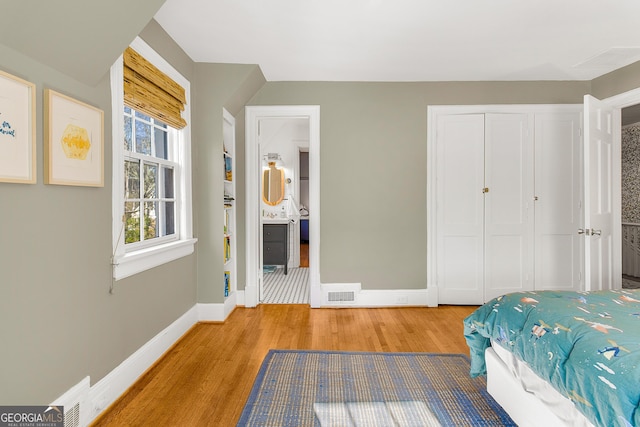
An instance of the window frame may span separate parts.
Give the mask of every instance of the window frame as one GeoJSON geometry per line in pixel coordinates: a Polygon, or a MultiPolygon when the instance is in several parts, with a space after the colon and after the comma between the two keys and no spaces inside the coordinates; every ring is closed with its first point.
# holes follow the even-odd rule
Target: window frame
{"type": "Polygon", "coordinates": [[[165,241],[161,239],[155,244],[144,245],[125,249],[124,238],[124,164],[125,158],[124,141],[124,100],[123,77],[123,59],[121,55],[111,68],[112,122],[112,152],[113,156],[112,199],[112,241],[113,253],[112,262],[114,279],[119,280],[183,257],[193,253],[197,239],[193,238],[191,166],[190,96],[190,82],[139,37],[131,43],[131,47],[142,55],[155,66],[179,84],[185,89],[187,102],[182,115],[187,122],[187,127],[176,131],[176,163],[180,165],[176,178],[176,239],[165,241]]]}
{"type": "MultiPolygon", "coordinates": [[[[137,161],[140,169],[140,185],[144,187],[144,165],[157,165],[157,193],[155,198],[149,199],[142,197],[137,198],[141,211],[143,204],[151,200],[158,204],[161,217],[166,218],[163,202],[172,200],[177,208],[181,199],[180,195],[181,164],[177,161],[178,155],[177,138],[178,130],[164,123],[164,128],[157,125],[158,120],[153,119],[128,106],[131,112],[131,120],[132,132],[135,136],[135,121],[139,120],[151,127],[152,135],[156,135],[156,128],[165,131],[169,141],[168,159],[134,151],[124,150],[124,162],[131,161],[137,161]],[[172,169],[174,176],[173,180],[174,198],[168,198],[160,194],[163,190],[164,176],[162,172],[165,169],[172,169]],[[148,117],[150,121],[140,118],[138,113],[148,117]]],[[[175,232],[169,235],[160,235],[150,239],[143,239],[130,243],[125,243],[125,252],[130,252],[146,247],[155,246],[163,242],[173,241],[179,239],[179,230],[177,226],[180,220],[180,209],[173,209],[176,211],[173,224],[175,232]]],[[[140,236],[144,235],[144,227],[140,224],[140,236]]],[[[136,198],[125,198],[123,202],[130,202],[136,198]]],[[[155,144],[151,144],[151,152],[155,151],[155,144]]],[[[156,226],[166,225],[163,223],[156,226]]]]}

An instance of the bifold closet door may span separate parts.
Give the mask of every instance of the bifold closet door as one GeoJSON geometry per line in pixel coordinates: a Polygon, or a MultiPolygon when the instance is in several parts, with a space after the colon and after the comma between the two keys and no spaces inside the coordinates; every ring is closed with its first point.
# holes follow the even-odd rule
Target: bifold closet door
{"type": "Polygon", "coordinates": [[[523,113],[510,113],[506,114],[485,114],[485,237],[484,302],[507,293],[534,289],[534,156],[532,115],[523,113]]]}
{"type": "Polygon", "coordinates": [[[437,177],[436,190],[438,195],[437,212],[437,274],[439,302],[443,304],[481,304],[496,296],[509,292],[533,289],[533,145],[531,139],[530,114],[460,114],[439,116],[437,136],[437,177]]]}
{"type": "Polygon", "coordinates": [[[583,284],[584,236],[578,234],[577,230],[582,227],[582,159],[581,152],[582,138],[580,134],[581,119],[580,111],[573,112],[536,114],[535,127],[535,148],[536,152],[535,177],[535,192],[538,199],[535,203],[535,269],[535,290],[551,289],[556,290],[577,291],[582,289],[583,284]]]}
{"type": "Polygon", "coordinates": [[[484,185],[484,114],[440,115],[437,124],[437,159],[436,184],[437,204],[436,213],[437,235],[437,270],[438,296],[440,304],[479,304],[483,302],[484,290],[484,196],[482,192],[484,185]]]}

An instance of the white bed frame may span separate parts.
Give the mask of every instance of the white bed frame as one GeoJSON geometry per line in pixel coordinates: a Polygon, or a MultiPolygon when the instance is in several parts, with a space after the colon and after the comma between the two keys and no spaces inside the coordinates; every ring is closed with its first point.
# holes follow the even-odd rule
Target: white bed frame
{"type": "Polygon", "coordinates": [[[520,427],[594,427],[592,423],[581,413],[577,409],[571,400],[563,396],[548,383],[539,377],[524,363],[499,345],[486,349],[485,355],[487,371],[487,389],[490,395],[498,402],[517,424],[520,427]]]}

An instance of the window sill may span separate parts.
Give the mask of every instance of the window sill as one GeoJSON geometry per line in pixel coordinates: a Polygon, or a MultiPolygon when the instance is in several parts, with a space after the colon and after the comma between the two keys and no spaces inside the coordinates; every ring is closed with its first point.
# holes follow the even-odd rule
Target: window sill
{"type": "Polygon", "coordinates": [[[191,239],[181,240],[149,248],[143,249],[114,258],[113,263],[113,276],[115,280],[119,280],[175,260],[189,255],[193,253],[195,244],[198,240],[192,237],[191,239]]]}

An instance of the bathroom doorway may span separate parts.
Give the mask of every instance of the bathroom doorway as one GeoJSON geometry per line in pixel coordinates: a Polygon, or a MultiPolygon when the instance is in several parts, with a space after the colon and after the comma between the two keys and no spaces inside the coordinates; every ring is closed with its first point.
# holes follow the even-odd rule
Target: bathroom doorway
{"type": "Polygon", "coordinates": [[[260,304],[309,304],[309,267],[308,256],[304,256],[309,241],[308,228],[303,228],[303,224],[308,226],[309,186],[308,161],[309,139],[309,119],[304,117],[294,118],[264,118],[259,121],[258,149],[262,160],[261,200],[262,244],[263,284],[260,293],[260,304]]]}
{"type": "Polygon", "coordinates": [[[300,267],[302,268],[309,267],[309,212],[308,208],[309,204],[309,154],[308,149],[306,150],[300,149],[299,154],[300,186],[300,267]]]}
{"type": "Polygon", "coordinates": [[[640,103],[622,109],[621,114],[622,121],[621,126],[621,181],[622,241],[622,287],[628,289],[640,289],[640,206],[638,202],[640,198],[640,103]]]}
{"type": "Polygon", "coordinates": [[[621,181],[622,169],[628,170],[628,165],[622,165],[631,159],[626,153],[622,154],[623,136],[622,129],[624,125],[637,122],[632,116],[637,112],[635,106],[640,104],[640,87],[602,100],[604,107],[612,110],[612,132],[614,136],[612,154],[613,163],[611,171],[612,178],[614,214],[612,220],[612,240],[611,245],[614,249],[613,265],[611,271],[613,283],[611,288],[615,289],[638,286],[633,281],[624,284],[622,279],[624,274],[623,263],[624,255],[622,254],[624,245],[623,238],[623,222],[635,222],[624,210],[623,204],[630,203],[637,204],[637,200],[629,199],[622,201],[623,185],[621,181]]]}
{"type": "MultiPolygon", "coordinates": [[[[308,274],[308,303],[313,307],[319,307],[321,298],[319,273],[320,213],[319,173],[320,169],[319,106],[253,106],[246,108],[246,201],[247,205],[246,220],[247,251],[245,299],[245,306],[252,307],[265,302],[265,271],[263,263],[264,237],[264,224],[285,222],[293,238],[287,237],[292,257],[287,260],[308,274]],[[283,194],[287,199],[264,208],[262,199],[263,161],[270,155],[280,155],[283,165],[290,164],[289,177],[285,168],[283,194]],[[289,139],[293,154],[282,154],[277,151],[283,151],[273,137],[280,132],[286,134],[291,132],[285,128],[290,121],[299,123],[303,121],[306,127],[305,137],[297,136],[289,139]],[[300,222],[302,213],[307,213],[308,237],[308,250],[309,268],[299,267],[300,259],[303,249],[300,245],[300,222]],[[304,205],[306,212],[301,207],[300,153],[308,153],[308,205],[304,205]],[[294,216],[295,223],[290,222],[294,216]]],[[[284,265],[276,265],[281,273],[284,273],[284,265]]]]}

